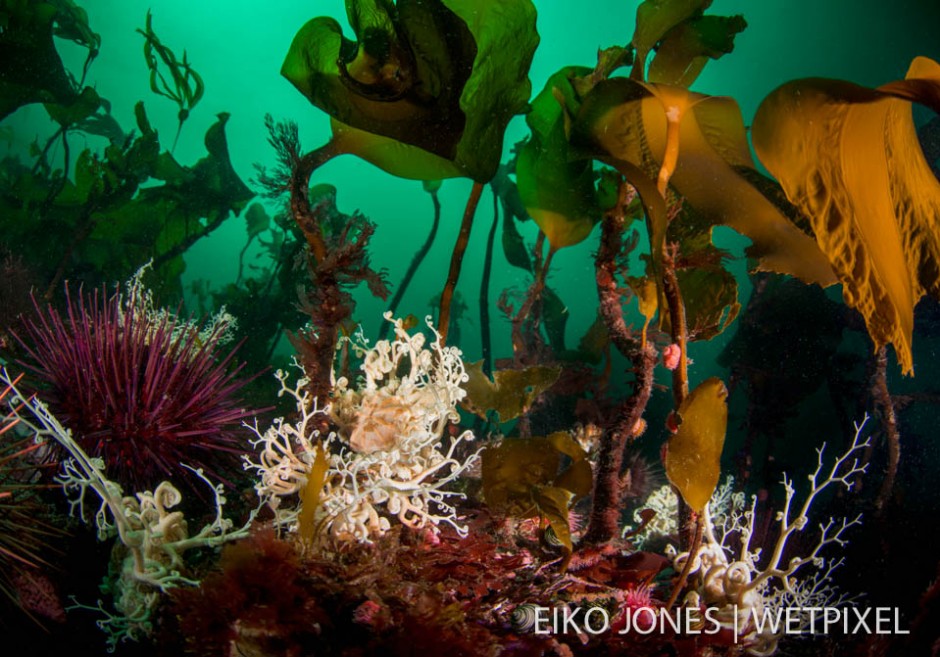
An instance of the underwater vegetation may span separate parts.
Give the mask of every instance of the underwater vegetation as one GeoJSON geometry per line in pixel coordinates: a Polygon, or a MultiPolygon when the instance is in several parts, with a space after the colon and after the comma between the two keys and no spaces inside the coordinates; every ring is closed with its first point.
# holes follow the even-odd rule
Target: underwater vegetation
{"type": "Polygon", "coordinates": [[[529,77],[541,39],[533,0],[346,0],[346,23],[325,15],[299,25],[279,73],[330,125],[325,142],[305,147],[297,120],[270,112],[257,128],[271,146],[247,185],[232,163],[225,129],[234,114],[223,110],[202,137],[206,154],[191,165],[179,161],[213,80],[162,27],[159,9],[147,11],[138,30],[151,97],[133,104],[133,129],[126,131],[88,76],[103,41],[73,0],[0,0],[0,118],[15,126],[19,109],[41,104],[52,128],[25,153],[11,151],[0,160],[0,584],[5,617],[32,617],[13,644],[48,653],[88,631],[90,651],[153,655],[697,655],[927,655],[940,651],[934,481],[939,462],[922,409],[940,401],[932,381],[940,288],[940,63],[918,55],[903,78],[872,88],[824,77],[787,81],[764,98],[750,121],[734,98],[693,91],[708,63],[731,54],[747,20],[711,13],[711,0],[638,1],[632,36],[534,82],[529,77]],[[395,281],[376,254],[382,220],[338,209],[343,180],[326,182],[330,162],[348,154],[397,178],[420,181],[434,215],[426,233],[409,233],[405,276],[395,281]],[[242,220],[244,241],[225,255],[238,266],[234,280],[183,282],[198,243],[242,220]],[[446,268],[432,272],[429,256],[449,220],[438,191],[453,177],[470,181],[446,268]],[[559,263],[585,243],[592,246],[576,276],[592,310],[576,346],[559,263]],[[170,100],[176,114],[174,144],[166,151],[145,106],[170,100]],[[468,254],[488,187],[494,208],[481,264],[468,254]],[[376,338],[366,333],[362,308],[374,299],[386,309],[376,338]],[[433,288],[432,312],[408,307],[408,288],[433,288]],[[518,278],[496,295],[493,264],[502,257],[518,278]],[[873,632],[863,619],[889,611],[893,632],[873,632]],[[720,237],[727,229],[749,241],[742,259],[720,237]],[[85,54],[80,72],[65,66],[62,43],[85,54]],[[479,307],[466,291],[471,267],[479,264],[479,307]],[[819,633],[813,609],[846,622],[819,633]],[[481,361],[470,362],[464,341],[479,332],[481,361]],[[505,142],[515,117],[528,134],[514,146],[505,142]],[[710,363],[708,343],[725,346],[710,363]]]}

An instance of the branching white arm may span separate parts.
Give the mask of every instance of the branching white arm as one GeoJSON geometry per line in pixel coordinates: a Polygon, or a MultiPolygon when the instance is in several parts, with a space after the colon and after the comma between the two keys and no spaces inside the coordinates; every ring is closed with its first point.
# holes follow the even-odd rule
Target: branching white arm
{"type": "MultiPolygon", "coordinates": [[[[783,507],[776,517],[780,530],[766,563],[761,565],[761,546],[752,546],[756,516],[756,496],[745,510],[743,502],[734,504],[716,526],[710,503],[701,517],[704,525],[702,546],[694,556],[690,572],[696,574],[699,584],[688,595],[689,604],[701,602],[718,609],[719,622],[742,630],[740,638],[752,655],[765,656],[775,653],[780,636],[768,629],[758,632],[751,621],[768,609],[772,610],[788,605],[810,607],[824,600],[829,607],[852,602],[831,585],[831,572],[841,563],[841,559],[827,563],[821,554],[828,545],[844,545],[847,530],[861,522],[861,517],[831,519],[819,524],[819,534],[810,551],[784,561],[790,539],[808,527],[811,509],[826,489],[839,485],[849,488],[866,467],[859,461],[862,452],[871,442],[861,436],[867,417],[855,426],[854,438],[844,453],[827,470],[824,464],[824,447],[817,449],[817,467],[808,477],[809,489],[803,502],[796,508],[797,491],[791,479],[784,475],[783,482],[785,494],[783,507]],[[796,572],[809,563],[816,567],[814,574],[799,579],[796,572]]],[[[674,567],[681,569],[690,557],[688,552],[674,555],[674,567]]]]}
{"type": "MultiPolygon", "coordinates": [[[[810,489],[796,516],[791,518],[791,510],[796,493],[791,480],[784,475],[785,500],[783,508],[775,517],[780,524],[780,534],[768,563],[756,576],[747,588],[751,590],[759,588],[768,578],[777,577],[785,587],[789,587],[789,579],[801,566],[812,561],[818,568],[824,564],[819,555],[823,548],[833,543],[840,545],[846,544],[843,537],[847,529],[862,522],[860,514],[851,520],[844,518],[837,522],[833,517],[819,525],[820,535],[813,550],[807,555],[793,557],[785,567],[780,564],[790,538],[794,533],[803,531],[809,521],[809,511],[820,494],[832,485],[842,485],[849,490],[855,477],[865,472],[866,466],[860,465],[859,454],[870,445],[870,438],[861,439],[862,430],[868,419],[866,415],[860,423],[856,423],[853,441],[845,453],[835,460],[824,479],[820,480],[824,467],[823,457],[825,445],[817,449],[817,467],[809,477],[810,489]]],[[[748,550],[752,532],[748,532],[748,538],[744,550],[748,550]]]]}
{"type": "Polygon", "coordinates": [[[331,450],[328,472],[318,502],[318,526],[325,528],[334,539],[366,542],[390,529],[389,515],[408,527],[436,529],[441,523],[450,524],[462,535],[468,530],[458,522],[456,507],[448,501],[463,494],[444,489],[478,461],[479,450],[462,459],[456,456],[458,447],[474,437],[469,431],[445,440],[444,433],[449,423],[459,421],[456,405],[466,394],[461,386],[469,379],[457,348],[441,347],[438,340],[427,341],[423,333],[408,334],[401,320],[394,321],[396,339],[378,341],[371,349],[360,333],[346,340],[353,352],[363,358],[361,382],[353,388],[346,379],[333,376],[334,392],[329,405],[321,408],[307,396],[302,381],[291,387],[284,372],[277,373],[282,395],[292,396],[297,402],[297,421],[291,425],[278,418],[263,434],[257,426],[250,427],[257,437],[253,442],[259,453],[257,462],[246,458],[245,468],[258,472],[257,492],[276,512],[280,524],[291,525],[299,518],[299,508],[280,509],[280,499],[298,493],[305,485],[319,446],[331,450]],[[323,438],[315,428],[314,416],[326,414],[341,427],[340,433],[323,438]]]}
{"type": "Polygon", "coordinates": [[[110,614],[100,626],[119,635],[111,644],[112,649],[118,640],[133,639],[150,631],[142,619],[147,619],[158,602],[156,591],[165,592],[173,586],[199,584],[181,574],[183,563],[181,555],[187,550],[199,547],[211,547],[246,536],[257,511],[252,512],[243,526],[234,531],[232,522],[223,516],[224,499],[221,484],[212,484],[201,470],[189,469],[213,490],[216,513],[214,520],[193,536],[188,535],[187,524],[181,512],[170,510],[183,500],[179,490],[168,481],[161,482],[152,492],[146,491],[125,497],[120,486],[107,478],[102,460],[90,457],[45,406],[35,398],[22,395],[4,367],[0,369],[0,381],[9,386],[13,394],[9,400],[10,411],[37,440],[53,440],[70,454],[55,480],[63,486],[73,512],[85,519],[84,506],[89,489],[101,500],[94,519],[100,541],[107,539],[116,531],[120,542],[129,554],[114,586],[116,615],[110,614]]]}

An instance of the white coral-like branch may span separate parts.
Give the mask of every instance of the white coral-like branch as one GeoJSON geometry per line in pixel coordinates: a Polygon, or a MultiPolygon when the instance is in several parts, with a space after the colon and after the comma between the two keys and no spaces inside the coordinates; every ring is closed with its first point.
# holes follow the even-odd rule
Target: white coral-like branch
{"type": "MultiPolygon", "coordinates": [[[[758,633],[751,623],[754,618],[783,605],[824,601],[831,607],[851,603],[850,599],[837,592],[831,584],[831,573],[842,561],[827,562],[820,554],[829,544],[844,545],[847,530],[861,522],[861,516],[837,520],[832,518],[818,525],[819,533],[813,548],[803,555],[794,556],[784,563],[783,558],[790,538],[808,528],[811,508],[823,491],[834,485],[851,486],[855,478],[866,470],[859,457],[869,445],[869,439],[861,439],[867,416],[856,427],[852,444],[827,470],[824,464],[824,446],[817,449],[817,468],[808,477],[810,488],[801,505],[795,506],[796,490],[791,479],[784,475],[782,483],[786,492],[783,507],[776,517],[780,531],[765,564],[761,565],[761,547],[752,547],[756,514],[756,496],[745,511],[735,503],[728,517],[716,523],[707,506],[701,520],[704,524],[703,540],[690,568],[690,573],[698,574],[699,586],[691,592],[691,599],[719,608],[720,620],[728,626],[743,629],[742,639],[752,655],[762,656],[774,654],[780,637],[768,630],[758,633]],[[813,575],[798,579],[797,571],[811,563],[817,570],[813,575]]],[[[688,551],[674,556],[674,567],[680,571],[690,557],[688,551]]]]}
{"type": "MultiPolygon", "coordinates": [[[[109,645],[112,651],[119,641],[136,638],[150,631],[149,618],[159,599],[158,593],[183,584],[194,585],[199,583],[182,575],[182,554],[187,550],[198,547],[211,547],[246,536],[255,513],[236,531],[231,521],[223,517],[224,498],[220,484],[212,484],[201,470],[190,469],[213,490],[216,517],[191,537],[182,512],[171,510],[183,500],[180,491],[168,481],[161,482],[153,491],[140,492],[133,496],[124,496],[120,486],[106,477],[103,460],[88,455],[45,405],[32,396],[26,397],[18,389],[5,368],[0,367],[0,380],[11,389],[10,411],[18,420],[18,424],[30,432],[36,441],[56,441],[70,454],[55,481],[62,485],[74,513],[84,520],[86,494],[90,491],[97,497],[99,504],[94,519],[100,541],[116,534],[128,554],[114,588],[116,614],[107,614],[108,618],[98,624],[110,634],[109,645]]],[[[99,601],[97,609],[103,609],[99,601]]]]}

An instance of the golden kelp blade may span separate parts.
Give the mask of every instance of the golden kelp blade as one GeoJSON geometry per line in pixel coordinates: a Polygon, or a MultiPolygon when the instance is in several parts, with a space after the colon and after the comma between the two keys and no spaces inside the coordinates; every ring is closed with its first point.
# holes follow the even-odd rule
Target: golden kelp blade
{"type": "Polygon", "coordinates": [[[727,389],[720,379],[713,377],[704,381],[692,391],[682,404],[678,412],[681,420],[677,433],[671,437],[667,445],[665,464],[668,480],[677,488],[688,505],[697,513],[701,513],[714,492],[720,476],[720,459],[727,428],[727,389]]]}
{"type": "Polygon", "coordinates": [[[940,64],[921,56],[913,61],[906,78],[874,90],[837,80],[807,79],[786,83],[766,98],[757,111],[752,130],[755,149],[761,161],[781,183],[790,201],[810,217],[816,239],[843,285],[845,302],[862,313],[876,347],[893,343],[904,373],[914,373],[911,349],[914,307],[925,292],[937,297],[940,289],[940,186],[918,143],[909,101],[918,101],[940,112],[940,64]]]}
{"type": "MultiPolygon", "coordinates": [[[[737,103],[731,98],[707,96],[676,87],[643,83],[619,78],[600,82],[584,101],[574,124],[573,133],[580,144],[590,146],[597,157],[614,165],[636,186],[645,203],[653,193],[643,188],[636,172],[625,171],[618,163],[629,163],[648,179],[654,179],[668,159],[670,147],[677,146],[674,162],[668,166],[668,183],[704,219],[714,225],[724,225],[753,240],[746,254],[758,260],[757,270],[793,274],[808,283],[831,284],[837,281],[826,258],[810,237],[789,221],[785,211],[772,202],[752,181],[760,177],[749,151],[744,123],[737,103]],[[671,122],[678,122],[678,139],[669,140],[671,122]]],[[[664,210],[650,219],[651,253],[658,259],[665,239],[667,221],[664,210]]]]}

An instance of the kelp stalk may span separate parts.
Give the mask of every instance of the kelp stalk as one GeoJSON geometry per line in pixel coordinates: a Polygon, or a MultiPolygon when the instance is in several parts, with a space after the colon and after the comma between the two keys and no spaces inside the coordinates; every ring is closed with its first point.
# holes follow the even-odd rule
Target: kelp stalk
{"type": "MultiPolygon", "coordinates": [[[[680,575],[674,586],[673,590],[664,608],[667,612],[670,611],[687,583],[695,559],[690,559],[686,560],[680,575]]],[[[690,548],[689,555],[698,555],[702,543],[704,532],[705,523],[701,517],[693,512],[692,518],[695,523],[695,533],[690,548]]]]}
{"type": "Polygon", "coordinates": [[[310,180],[314,171],[334,157],[339,154],[332,140],[319,148],[306,154],[297,161],[295,166],[292,170],[289,182],[290,200],[290,208],[297,225],[301,229],[314,257],[318,263],[322,263],[327,257],[327,247],[322,230],[309,203],[310,180]]]}
{"type": "MultiPolygon", "coordinates": [[[[432,246],[439,228],[441,213],[441,205],[436,188],[427,190],[432,199],[434,213],[432,227],[424,243],[414,256],[388,308],[393,317],[398,317],[397,309],[402,299],[417,271],[432,246]]],[[[389,322],[383,322],[379,334],[379,340],[386,339],[389,329],[393,324],[389,322]]]]}
{"type": "Polygon", "coordinates": [[[483,371],[489,378],[492,374],[493,365],[492,360],[492,342],[489,312],[489,293],[495,237],[500,218],[499,211],[499,196],[495,186],[491,186],[493,193],[493,202],[494,218],[488,235],[481,282],[480,299],[480,323],[483,365],[483,371]]]}
{"type": "Polygon", "coordinates": [[[618,350],[633,363],[635,378],[632,395],[622,402],[605,432],[601,443],[594,483],[593,504],[588,526],[581,543],[586,545],[606,543],[619,536],[624,452],[635,433],[650,398],[657,355],[651,343],[644,345],[632,334],[624,321],[620,290],[617,285],[618,261],[625,249],[623,237],[625,223],[623,210],[626,206],[627,184],[621,184],[620,204],[604,216],[600,246],[595,261],[596,281],[600,303],[600,313],[612,342],[618,350]]]}
{"type": "Polygon", "coordinates": [[[678,346],[680,351],[679,365],[673,371],[673,392],[675,408],[678,409],[689,393],[687,348],[688,344],[688,333],[685,308],[675,270],[673,258],[666,257],[664,261],[663,284],[663,292],[669,309],[670,327],[672,342],[678,346]]]}
{"type": "Polygon", "coordinates": [[[512,320],[512,341],[514,356],[514,360],[518,365],[528,355],[532,355],[535,339],[537,335],[539,318],[538,305],[545,287],[546,279],[555,251],[551,246],[546,256],[542,259],[542,251],[545,240],[545,234],[540,232],[534,251],[534,258],[535,278],[529,289],[525,300],[517,313],[512,320]],[[530,319],[529,328],[531,332],[529,336],[531,339],[527,341],[523,333],[523,329],[526,319],[530,319]]]}
{"type": "Polygon", "coordinates": [[[670,106],[666,112],[667,123],[666,138],[666,147],[657,181],[657,188],[661,196],[665,199],[668,183],[676,167],[679,153],[679,134],[682,112],[678,106],[670,106]]]}
{"type": "Polygon", "coordinates": [[[173,51],[163,44],[152,28],[152,13],[148,10],[145,30],[138,29],[137,32],[145,38],[144,54],[150,74],[150,83],[152,91],[173,101],[178,104],[178,126],[171,152],[175,150],[184,122],[188,119],[191,111],[204,95],[205,86],[201,76],[190,66],[185,49],[181,62],[177,59],[173,51]],[[172,86],[160,70],[160,61],[167,69],[171,78],[172,86]]]}
{"type": "Polygon", "coordinates": [[[892,492],[900,457],[900,437],[897,425],[897,418],[894,404],[887,386],[887,346],[881,346],[876,355],[876,369],[873,379],[872,392],[875,402],[881,409],[882,423],[886,434],[888,450],[888,458],[887,471],[875,503],[875,506],[879,513],[883,512],[892,492]]]}
{"type": "Polygon", "coordinates": [[[483,184],[474,181],[465,210],[457,240],[455,244],[451,260],[447,279],[441,295],[438,328],[441,345],[446,344],[450,318],[450,310],[455,288],[460,274],[463,257],[467,247],[474,217],[483,189],[483,184]]]}

